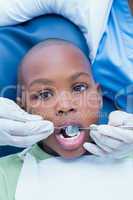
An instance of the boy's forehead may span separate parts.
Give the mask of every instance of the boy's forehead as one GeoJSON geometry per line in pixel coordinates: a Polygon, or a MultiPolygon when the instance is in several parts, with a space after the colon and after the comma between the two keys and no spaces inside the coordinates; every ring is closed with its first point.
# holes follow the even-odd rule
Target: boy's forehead
{"type": "MultiPolygon", "coordinates": [[[[61,57],[63,53],[66,54],[70,53],[69,54],[70,56],[70,54],[74,55],[74,54],[81,57],[82,59],[87,60],[88,63],[89,61],[85,54],[75,45],[69,42],[60,40],[47,40],[49,41],[45,41],[40,43],[35,46],[30,50],[29,51],[25,56],[23,59],[22,63],[26,63],[26,62],[31,60],[35,58],[37,59],[38,56],[44,56],[49,54],[50,52],[51,57],[54,57],[55,53],[58,52],[59,52],[60,56],[61,57]]],[[[48,58],[46,57],[45,57],[46,59],[48,58]]]]}
{"type": "Polygon", "coordinates": [[[61,71],[65,73],[66,70],[73,73],[74,70],[79,71],[85,71],[90,73],[90,64],[88,59],[83,53],[80,49],[71,43],[68,42],[55,40],[53,41],[49,41],[43,42],[39,44],[34,47],[27,53],[22,62],[20,68],[20,76],[25,82],[25,79],[28,75],[29,73],[29,78],[32,78],[33,75],[37,75],[37,74],[45,72],[45,74],[49,73],[50,72],[49,76],[51,76],[55,71],[56,70],[61,72],[61,71]]]}

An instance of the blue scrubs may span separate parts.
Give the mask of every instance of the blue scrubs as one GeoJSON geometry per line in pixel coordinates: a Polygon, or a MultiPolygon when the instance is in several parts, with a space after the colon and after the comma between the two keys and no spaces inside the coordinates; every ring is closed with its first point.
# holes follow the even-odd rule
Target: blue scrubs
{"type": "Polygon", "coordinates": [[[107,26],[104,34],[101,41],[93,67],[93,73],[97,82],[99,82],[103,89],[103,94],[108,98],[114,101],[116,108],[129,112],[133,113],[133,17],[131,11],[129,7],[128,0],[114,0],[114,1],[109,17],[107,26]]]}

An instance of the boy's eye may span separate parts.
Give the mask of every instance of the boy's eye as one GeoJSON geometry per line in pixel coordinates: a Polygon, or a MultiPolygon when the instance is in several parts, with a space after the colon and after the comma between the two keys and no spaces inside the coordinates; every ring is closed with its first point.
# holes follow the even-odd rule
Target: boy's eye
{"type": "Polygon", "coordinates": [[[88,89],[88,85],[84,83],[80,84],[78,84],[74,86],[73,87],[73,91],[76,92],[82,92],[87,90],[88,89]]]}
{"type": "Polygon", "coordinates": [[[42,91],[44,92],[40,92],[39,97],[42,99],[47,99],[53,96],[53,95],[52,91],[42,91]]]}
{"type": "Polygon", "coordinates": [[[32,95],[32,99],[39,100],[47,100],[53,96],[54,95],[52,91],[48,90],[44,90],[46,91],[41,91],[40,93],[32,95]]]}

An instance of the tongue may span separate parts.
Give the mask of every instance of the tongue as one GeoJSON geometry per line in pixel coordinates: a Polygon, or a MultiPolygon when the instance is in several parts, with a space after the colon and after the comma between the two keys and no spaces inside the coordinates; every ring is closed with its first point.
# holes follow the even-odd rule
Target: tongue
{"type": "Polygon", "coordinates": [[[62,129],[60,134],[62,134],[64,138],[69,138],[71,137],[67,135],[64,129],[62,129]]]}

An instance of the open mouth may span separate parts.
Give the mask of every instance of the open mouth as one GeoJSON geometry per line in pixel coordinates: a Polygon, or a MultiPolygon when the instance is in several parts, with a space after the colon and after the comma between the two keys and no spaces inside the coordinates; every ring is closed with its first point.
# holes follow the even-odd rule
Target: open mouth
{"type": "Polygon", "coordinates": [[[64,128],[62,128],[55,132],[55,136],[58,143],[64,150],[74,150],[78,148],[82,145],[83,145],[85,138],[85,133],[86,135],[85,131],[80,131],[80,127],[82,127],[81,125],[77,124],[68,124],[70,125],[65,125],[64,128]],[[69,130],[70,128],[71,130],[71,131],[69,130]]]}
{"type": "Polygon", "coordinates": [[[61,128],[60,133],[61,136],[65,138],[71,138],[79,136],[80,132],[80,127],[79,126],[75,126],[71,125],[64,128],[61,128]]]}

